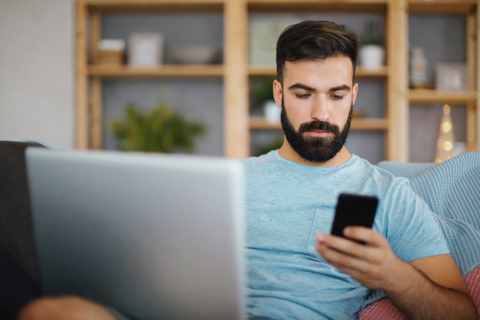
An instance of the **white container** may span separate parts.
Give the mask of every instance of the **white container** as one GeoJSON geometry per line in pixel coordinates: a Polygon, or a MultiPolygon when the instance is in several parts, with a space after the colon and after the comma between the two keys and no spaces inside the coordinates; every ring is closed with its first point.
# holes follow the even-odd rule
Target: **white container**
{"type": "Polygon", "coordinates": [[[213,47],[202,45],[192,46],[175,47],[171,49],[171,54],[173,59],[175,63],[184,64],[208,64],[214,62],[217,54],[217,50],[213,47]]]}
{"type": "Polygon", "coordinates": [[[272,125],[280,123],[281,115],[281,108],[272,100],[266,101],[263,107],[264,109],[264,115],[267,122],[272,125]]]}
{"type": "Polygon", "coordinates": [[[164,36],[160,33],[135,33],[130,36],[128,45],[129,55],[129,65],[139,67],[153,67],[161,65],[163,62],[163,58],[164,36]]]}
{"type": "Polygon", "coordinates": [[[383,47],[378,45],[365,45],[360,48],[359,55],[360,61],[360,65],[366,69],[371,70],[377,70],[384,66],[384,60],[385,52],[383,47]]]}

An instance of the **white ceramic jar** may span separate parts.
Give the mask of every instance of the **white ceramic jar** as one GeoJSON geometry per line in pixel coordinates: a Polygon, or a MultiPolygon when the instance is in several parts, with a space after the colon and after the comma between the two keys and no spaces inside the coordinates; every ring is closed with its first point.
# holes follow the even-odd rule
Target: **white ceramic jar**
{"type": "Polygon", "coordinates": [[[384,66],[384,60],[385,52],[383,47],[379,45],[366,45],[361,47],[359,51],[360,65],[366,69],[371,70],[377,70],[384,66]]]}
{"type": "Polygon", "coordinates": [[[281,108],[272,100],[266,101],[263,107],[264,109],[264,114],[266,121],[270,124],[276,124],[280,123],[281,115],[281,108]]]}

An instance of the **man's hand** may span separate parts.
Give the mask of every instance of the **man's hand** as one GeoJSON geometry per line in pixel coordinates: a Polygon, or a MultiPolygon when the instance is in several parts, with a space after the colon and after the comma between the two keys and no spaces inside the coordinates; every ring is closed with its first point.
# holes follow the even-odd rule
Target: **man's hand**
{"type": "Polygon", "coordinates": [[[64,297],[40,298],[30,303],[23,309],[18,317],[18,320],[117,320],[106,308],[95,302],[82,298],[70,296],[66,296],[64,297]]]}
{"type": "Polygon", "coordinates": [[[377,289],[382,290],[392,285],[392,275],[399,274],[399,270],[407,264],[399,259],[392,251],[386,239],[377,232],[371,229],[362,227],[347,227],[344,231],[345,236],[352,239],[364,241],[365,245],[359,244],[353,241],[331,235],[318,234],[316,238],[318,242],[316,249],[322,256],[325,260],[340,270],[348,274],[365,286],[371,289],[377,289]]]}
{"type": "Polygon", "coordinates": [[[365,286],[369,288],[382,290],[393,304],[409,319],[476,319],[476,311],[462,276],[451,256],[447,254],[418,259],[407,263],[399,259],[392,251],[386,239],[374,230],[361,227],[347,227],[344,231],[345,236],[352,239],[364,241],[365,245],[359,244],[353,241],[330,235],[318,234],[316,238],[318,242],[316,249],[325,260],[340,270],[350,275],[365,286]]]}

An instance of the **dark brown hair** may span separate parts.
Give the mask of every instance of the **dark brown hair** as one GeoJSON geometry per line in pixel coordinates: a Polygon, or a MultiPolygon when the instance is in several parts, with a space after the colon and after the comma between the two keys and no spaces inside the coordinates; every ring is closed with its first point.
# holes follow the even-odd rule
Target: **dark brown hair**
{"type": "Polygon", "coordinates": [[[308,20],[290,26],[285,29],[280,36],[277,42],[276,53],[276,58],[277,78],[283,85],[284,68],[286,60],[292,62],[302,60],[316,60],[339,56],[347,56],[352,61],[353,69],[353,78],[355,74],[358,46],[358,42],[356,34],[346,26],[327,21],[318,21],[308,20]]]}

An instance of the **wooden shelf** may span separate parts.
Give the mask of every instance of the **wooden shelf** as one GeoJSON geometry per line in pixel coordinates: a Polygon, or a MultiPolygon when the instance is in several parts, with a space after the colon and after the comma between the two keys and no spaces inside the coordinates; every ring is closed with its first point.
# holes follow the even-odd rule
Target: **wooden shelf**
{"type": "Polygon", "coordinates": [[[408,0],[408,11],[411,13],[446,14],[463,14],[471,12],[474,10],[476,4],[476,0],[416,0],[408,0]]]}
{"type": "Polygon", "coordinates": [[[271,124],[268,122],[267,122],[265,118],[261,117],[250,117],[249,120],[249,125],[250,129],[281,129],[281,125],[280,123],[276,124],[271,124]]]}
{"type": "Polygon", "coordinates": [[[248,74],[252,76],[276,76],[276,67],[274,66],[249,66],[248,69],[248,74]]]}
{"type": "MultiPolygon", "coordinates": [[[[356,72],[355,76],[362,78],[380,78],[388,76],[388,67],[382,67],[381,69],[372,71],[364,68],[360,66],[357,66],[356,72]]],[[[268,67],[270,66],[249,66],[248,73],[252,76],[276,76],[276,67],[274,66],[268,67]]]]}
{"type": "Polygon", "coordinates": [[[222,65],[165,65],[157,67],[132,67],[124,65],[119,66],[97,65],[89,65],[87,71],[89,76],[98,76],[108,78],[133,78],[156,77],[222,77],[224,73],[224,69],[222,65]]]}
{"type": "MultiPolygon", "coordinates": [[[[351,130],[388,130],[388,123],[387,119],[381,119],[383,118],[377,119],[373,118],[369,119],[359,118],[353,118],[351,125],[351,130]]],[[[262,130],[277,129],[281,129],[281,123],[275,124],[271,124],[266,121],[264,117],[250,117],[249,121],[249,125],[250,129],[262,130]]]]}
{"type": "Polygon", "coordinates": [[[385,13],[387,4],[389,0],[323,0],[321,2],[317,0],[247,0],[249,11],[254,12],[296,12],[314,11],[331,12],[350,12],[361,13],[365,12],[372,13],[385,13]]]}
{"type": "Polygon", "coordinates": [[[355,77],[375,78],[382,77],[387,77],[388,75],[388,67],[385,66],[377,70],[373,70],[367,69],[361,66],[357,66],[356,70],[355,77]]]}
{"type": "Polygon", "coordinates": [[[379,118],[369,118],[371,119],[365,118],[366,119],[358,118],[353,118],[351,124],[351,129],[354,130],[388,130],[388,121],[387,119],[379,118]]]}
{"type": "MultiPolygon", "coordinates": [[[[223,76],[224,70],[222,65],[165,65],[157,67],[131,67],[127,65],[116,66],[108,65],[88,65],[88,75],[95,76],[119,78],[126,77],[174,77],[178,76],[185,77],[196,76],[205,77],[214,77],[223,76]]],[[[366,78],[387,77],[388,73],[387,67],[382,67],[381,69],[373,71],[364,69],[363,67],[359,66],[356,71],[356,77],[366,78]]],[[[276,68],[265,66],[250,66],[248,70],[249,75],[254,76],[276,76],[276,68]]]]}
{"type": "Polygon", "coordinates": [[[118,0],[114,1],[110,0],[91,0],[85,2],[90,13],[96,12],[107,13],[138,13],[181,12],[221,12],[223,8],[224,0],[150,0],[146,1],[132,0],[118,0]]]}
{"type": "Polygon", "coordinates": [[[455,103],[464,104],[470,101],[476,101],[476,92],[441,92],[434,90],[409,90],[409,101],[412,103],[455,103]]]}

